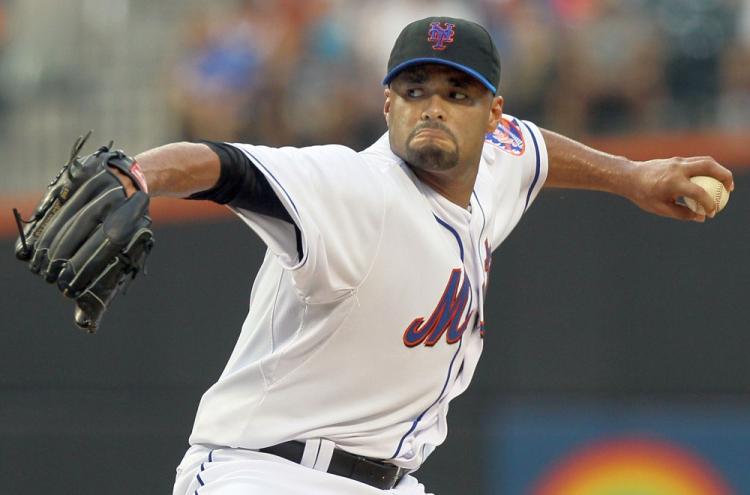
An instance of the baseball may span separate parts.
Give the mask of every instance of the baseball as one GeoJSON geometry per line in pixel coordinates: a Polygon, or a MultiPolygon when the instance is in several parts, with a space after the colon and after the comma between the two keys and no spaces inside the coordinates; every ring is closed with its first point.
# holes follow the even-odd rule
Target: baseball
{"type": "MultiPolygon", "coordinates": [[[[720,212],[727,204],[729,197],[729,193],[721,182],[709,176],[695,176],[690,178],[690,181],[701,187],[712,197],[717,208],[716,213],[720,212]]],[[[705,211],[702,205],[689,197],[684,197],[685,205],[691,210],[696,213],[704,215],[705,211]]]]}

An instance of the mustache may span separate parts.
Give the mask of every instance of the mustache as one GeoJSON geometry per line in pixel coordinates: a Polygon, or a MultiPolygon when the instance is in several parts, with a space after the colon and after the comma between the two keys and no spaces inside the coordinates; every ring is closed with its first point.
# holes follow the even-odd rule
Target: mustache
{"type": "Polygon", "coordinates": [[[438,121],[426,121],[416,126],[411,132],[408,137],[407,142],[411,142],[416,135],[421,131],[425,129],[431,129],[440,130],[444,132],[455,142],[457,141],[456,137],[449,128],[445,125],[438,121]]]}

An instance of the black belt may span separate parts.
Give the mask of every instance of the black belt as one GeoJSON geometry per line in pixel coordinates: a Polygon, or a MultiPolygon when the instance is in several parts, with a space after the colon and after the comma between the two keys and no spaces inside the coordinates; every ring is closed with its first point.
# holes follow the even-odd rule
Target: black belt
{"type": "MultiPolygon", "coordinates": [[[[391,490],[409,470],[382,461],[355,455],[335,448],[327,472],[336,475],[352,479],[383,490],[391,490]]],[[[259,449],[259,451],[282,457],[296,463],[301,463],[305,447],[304,443],[296,441],[289,441],[277,445],[259,449]]]]}

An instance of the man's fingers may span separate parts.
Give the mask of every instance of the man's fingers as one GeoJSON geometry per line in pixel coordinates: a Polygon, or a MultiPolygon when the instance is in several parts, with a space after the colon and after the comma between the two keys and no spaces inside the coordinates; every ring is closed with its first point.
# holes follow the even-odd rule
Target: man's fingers
{"type": "Polygon", "coordinates": [[[674,203],[683,197],[692,199],[698,204],[702,206],[706,214],[713,215],[716,206],[713,199],[708,192],[701,187],[689,180],[690,175],[685,170],[678,168],[675,173],[670,174],[669,179],[663,182],[663,188],[660,194],[660,201],[666,201],[670,205],[674,203]]]}
{"type": "Polygon", "coordinates": [[[707,215],[711,216],[715,215],[717,206],[713,198],[706,190],[690,181],[685,181],[684,190],[681,195],[692,199],[702,206],[707,215]]]}
{"type": "Polygon", "coordinates": [[[701,157],[691,157],[685,159],[685,165],[690,177],[697,176],[709,176],[715,178],[721,182],[727,190],[731,192],[734,188],[733,174],[730,170],[724,167],[717,162],[710,156],[703,156],[701,157]]]}
{"type": "Polygon", "coordinates": [[[658,212],[664,216],[680,220],[700,222],[701,223],[705,222],[705,216],[694,212],[686,207],[675,203],[671,203],[664,206],[664,211],[658,212]]]}

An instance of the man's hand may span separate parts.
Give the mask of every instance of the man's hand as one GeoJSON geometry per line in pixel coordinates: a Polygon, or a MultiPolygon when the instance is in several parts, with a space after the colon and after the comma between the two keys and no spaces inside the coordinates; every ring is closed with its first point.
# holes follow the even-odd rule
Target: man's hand
{"type": "Polygon", "coordinates": [[[676,219],[703,222],[706,216],[713,217],[716,212],[715,202],[706,191],[689,180],[693,176],[711,176],[722,182],[725,188],[731,192],[734,188],[732,172],[720,165],[712,157],[691,157],[650,160],[643,162],[636,162],[636,166],[632,168],[632,182],[629,191],[624,191],[624,195],[644,210],[655,214],[676,219]],[[706,215],[697,214],[676,202],[681,197],[691,198],[703,206],[706,215]]]}
{"type": "Polygon", "coordinates": [[[114,174],[123,186],[126,197],[130,197],[139,189],[131,178],[123,172],[116,168],[108,165],[110,172],[114,174]]]}

